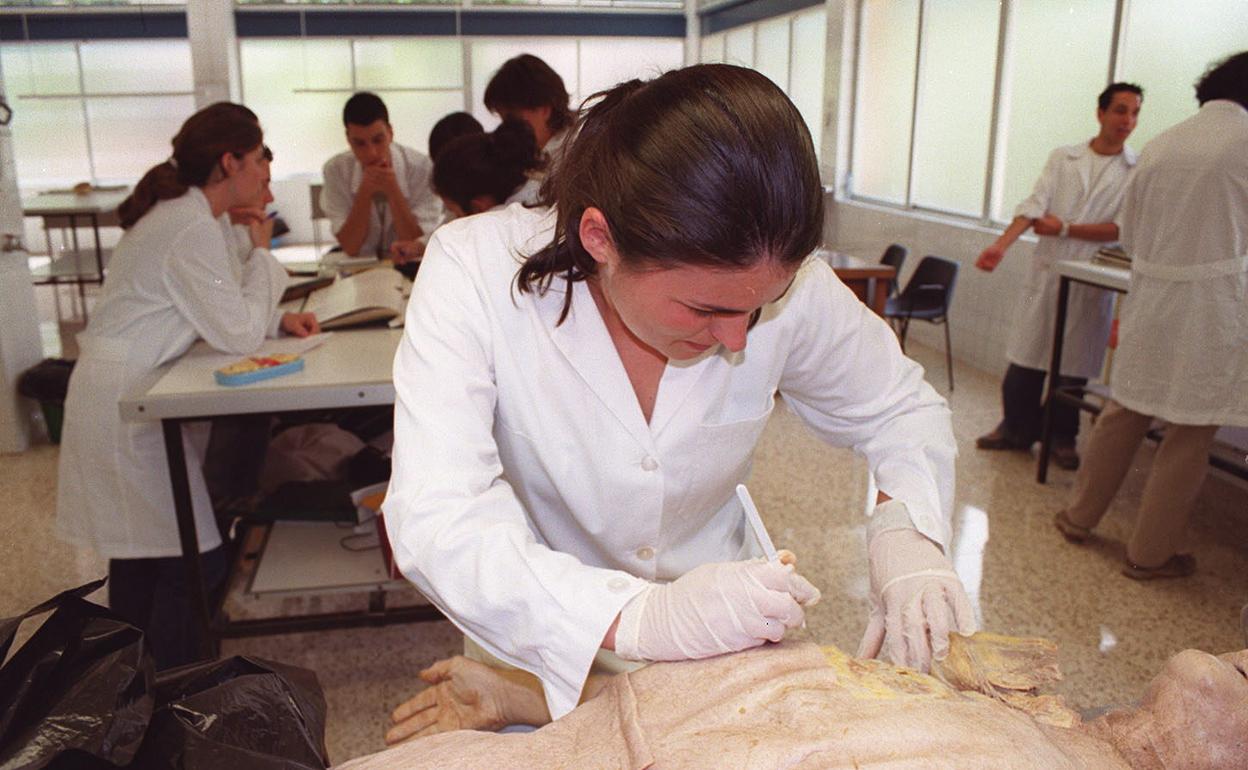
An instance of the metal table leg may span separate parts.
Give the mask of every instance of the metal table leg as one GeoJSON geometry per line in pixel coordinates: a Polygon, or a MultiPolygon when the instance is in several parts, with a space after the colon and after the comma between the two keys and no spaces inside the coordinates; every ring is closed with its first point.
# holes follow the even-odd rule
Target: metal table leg
{"type": "Polygon", "coordinates": [[[1053,415],[1060,378],[1060,369],[1071,279],[1062,275],[1060,281],[1051,361],[1048,374],[1040,450],[1037,472],[1037,481],[1042,484],[1047,482],[1047,471],[1050,455],[1053,425],[1053,415]]]}
{"type": "Polygon", "coordinates": [[[184,562],[190,587],[192,609],[196,620],[199,652],[201,659],[215,658],[215,639],[207,593],[204,588],[198,541],[181,428],[182,421],[177,419],[162,419],[162,426],[174,505],[184,562]]]}

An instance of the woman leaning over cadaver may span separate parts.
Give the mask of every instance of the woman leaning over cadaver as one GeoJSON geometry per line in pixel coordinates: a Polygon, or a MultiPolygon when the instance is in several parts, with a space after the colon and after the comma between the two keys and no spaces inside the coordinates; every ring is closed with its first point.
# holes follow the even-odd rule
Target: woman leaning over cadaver
{"type": "MultiPolygon", "coordinates": [[[[864,454],[883,494],[868,527],[873,608],[862,650],[921,667],[945,652],[948,632],[974,630],[973,612],[947,557],[955,448],[948,408],[901,351],[887,324],[860,303],[823,262],[807,258],[823,236],[823,194],[811,138],[797,110],[778,88],[758,72],[726,65],[701,65],[615,86],[589,108],[550,183],[554,208],[511,207],[448,223],[434,235],[417,279],[394,371],[397,395],[394,470],[384,510],[398,565],[467,636],[470,656],[523,668],[541,678],[553,718],[574,708],[592,663],[609,669],[651,661],[701,658],[760,645],[799,625],[818,591],[789,565],[764,561],[746,534],[734,487],[745,479],[777,393],[823,440],[864,454]]],[[[855,543],[830,553],[806,550],[803,560],[835,558],[855,543]]]]}

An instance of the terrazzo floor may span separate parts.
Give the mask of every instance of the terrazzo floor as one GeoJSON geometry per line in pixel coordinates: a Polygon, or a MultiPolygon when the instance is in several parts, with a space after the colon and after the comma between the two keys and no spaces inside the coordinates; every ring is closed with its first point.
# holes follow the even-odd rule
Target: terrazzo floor
{"type": "MultiPolygon", "coordinates": [[[[1095,540],[1083,547],[1068,545],[1050,524],[1071,490],[1074,474],[1054,469],[1046,486],[1034,482],[1034,458],[1022,454],[983,453],[974,448],[974,437],[990,429],[998,418],[998,379],[958,363],[956,391],[949,397],[960,451],[955,508],[955,563],[977,603],[985,630],[1008,634],[1044,636],[1058,641],[1065,679],[1056,690],[1081,709],[1134,700],[1168,655],[1190,646],[1218,653],[1246,646],[1238,615],[1248,596],[1248,488],[1212,474],[1201,493],[1190,539],[1199,561],[1199,573],[1186,580],[1137,583],[1119,575],[1123,546],[1153,450],[1147,445],[1095,540]]],[[[816,641],[854,651],[866,622],[866,584],[862,512],[866,486],[864,461],[819,443],[784,407],[777,407],[759,448],[750,486],[778,546],[797,551],[803,573],[822,589],[825,599],[808,614],[808,626],[816,641]]],[[[448,622],[294,634],[225,642],[224,653],[254,655],[309,668],[318,674],[329,704],[327,745],[335,763],[380,749],[389,710],[418,690],[416,672],[433,661],[461,651],[462,637],[448,622]]],[[[0,571],[0,617],[13,616],[57,592],[105,574],[105,565],[91,553],[58,543],[53,534],[57,448],[43,445],[22,454],[0,456],[0,526],[5,534],[0,571]]],[[[929,368],[929,378],[943,394],[947,392],[942,352],[912,345],[911,353],[929,368]]]]}

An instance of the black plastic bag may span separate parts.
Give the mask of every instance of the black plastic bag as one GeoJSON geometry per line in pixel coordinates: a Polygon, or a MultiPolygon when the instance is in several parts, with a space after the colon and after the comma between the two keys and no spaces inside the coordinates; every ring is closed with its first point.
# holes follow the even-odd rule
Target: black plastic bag
{"type": "Polygon", "coordinates": [[[0,670],[0,770],[121,767],[202,770],[302,770],[328,767],[324,738],[326,705],[314,672],[243,656],[198,664],[155,674],[141,633],[104,608],[81,599],[105,583],[101,580],[61,594],[18,617],[0,621],[0,661],[6,655],[22,620],[54,608],[55,612],[0,670]]]}
{"type": "Polygon", "coordinates": [[[236,657],[162,672],[156,687],[157,708],[133,767],[146,768],[184,768],[188,770],[290,770],[323,769],[329,765],[324,740],[326,704],[314,672],[248,657],[236,657]]]}
{"type": "Polygon", "coordinates": [[[19,616],[0,621],[0,661],[6,656],[22,620],[55,608],[55,612],[0,670],[0,768],[103,767],[128,764],[138,750],[153,711],[153,665],[141,632],[106,610],[81,598],[103,586],[103,579],[63,593],[19,616]]]}
{"type": "Polygon", "coordinates": [[[20,395],[43,402],[63,403],[66,398],[69,380],[75,361],[49,358],[23,372],[18,378],[17,388],[20,395]]]}

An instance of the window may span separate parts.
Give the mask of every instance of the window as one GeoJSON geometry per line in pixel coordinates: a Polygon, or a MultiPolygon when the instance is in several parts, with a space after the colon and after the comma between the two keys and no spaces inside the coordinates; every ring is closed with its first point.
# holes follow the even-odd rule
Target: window
{"type": "Polygon", "coordinates": [[[0,52],[8,97],[14,109],[13,132],[19,179],[31,186],[62,186],[88,180],[104,182],[133,181],[170,154],[169,140],[194,109],[189,44],[184,40],[112,40],[108,41],[5,44],[0,52]]]}
{"type": "Polygon", "coordinates": [[[431,126],[445,114],[464,109],[462,43],[456,38],[352,38],[267,39],[250,37],[239,42],[243,100],[260,116],[268,143],[276,149],[275,176],[280,178],[297,174],[317,175],[326,160],[347,149],[341,119],[342,107],[351,94],[362,89],[377,92],[386,102],[397,141],[424,153],[431,126]]]}
{"type": "Polygon", "coordinates": [[[1210,0],[1196,4],[1177,0],[1070,0],[1056,5],[1045,0],[858,0],[857,54],[849,185],[850,195],[906,207],[921,207],[981,220],[1008,221],[1016,204],[1028,194],[1049,153],[1056,147],[1090,139],[1096,132],[1096,95],[1113,79],[1139,83],[1146,92],[1139,125],[1129,144],[1138,150],[1159,132],[1196,112],[1192,85],[1211,63],[1245,48],[1248,4],[1239,0],[1210,0]],[[1006,43],[997,46],[1002,18],[1006,21],[1006,43]],[[983,191],[991,181],[988,200],[983,191]]]}
{"type": "Polygon", "coordinates": [[[919,0],[868,0],[862,5],[852,148],[852,190],[860,195],[901,204],[908,203],[909,166],[917,52],[919,0]]]}
{"type": "MultiPolygon", "coordinates": [[[[1008,39],[1009,61],[1005,72],[1001,111],[1002,126],[996,153],[998,173],[993,192],[992,219],[1009,221],[1017,204],[1029,195],[1051,151],[1056,147],[1088,140],[1099,130],[1095,119],[1096,97],[1107,84],[1114,12],[1114,0],[1087,0],[1064,3],[1061,13],[1054,13],[1050,0],[1016,0],[1012,5],[1008,39]]],[[[1139,147],[1134,137],[1130,144],[1139,147]]]]}
{"type": "Polygon", "coordinates": [[[700,44],[700,61],[704,63],[726,63],[749,67],[760,71],[779,86],[793,101],[808,126],[817,155],[821,148],[826,34],[826,12],[820,7],[736,27],[703,37],[700,44]]]}
{"type": "Polygon", "coordinates": [[[1241,0],[1205,0],[1189,3],[1172,0],[1133,0],[1127,4],[1121,48],[1120,79],[1139,83],[1146,91],[1138,126],[1129,143],[1138,149],[1162,131],[1194,114],[1197,109],[1193,86],[1209,65],[1230,55],[1248,49],[1248,3],[1241,0]]]}
{"type": "Polygon", "coordinates": [[[525,52],[539,56],[562,75],[574,106],[594,92],[635,77],[647,78],[683,64],[683,40],[676,38],[604,38],[600,37],[498,38],[407,37],[403,38],[323,38],[279,39],[247,38],[239,42],[244,101],[260,116],[268,141],[277,154],[274,176],[317,175],[326,159],[347,149],[340,117],[344,101],[357,90],[373,90],[386,101],[397,141],[426,154],[428,134],[435,122],[448,113],[469,110],[490,130],[500,122],[484,108],[483,95],[490,76],[508,59],[525,52]],[[465,48],[468,52],[469,75],[465,73],[465,48]],[[465,82],[470,80],[470,99],[466,95],[465,82]]]}
{"type": "Polygon", "coordinates": [[[926,0],[923,10],[911,190],[911,202],[929,208],[979,217],[983,213],[1000,12],[998,0],[926,0]]]}

